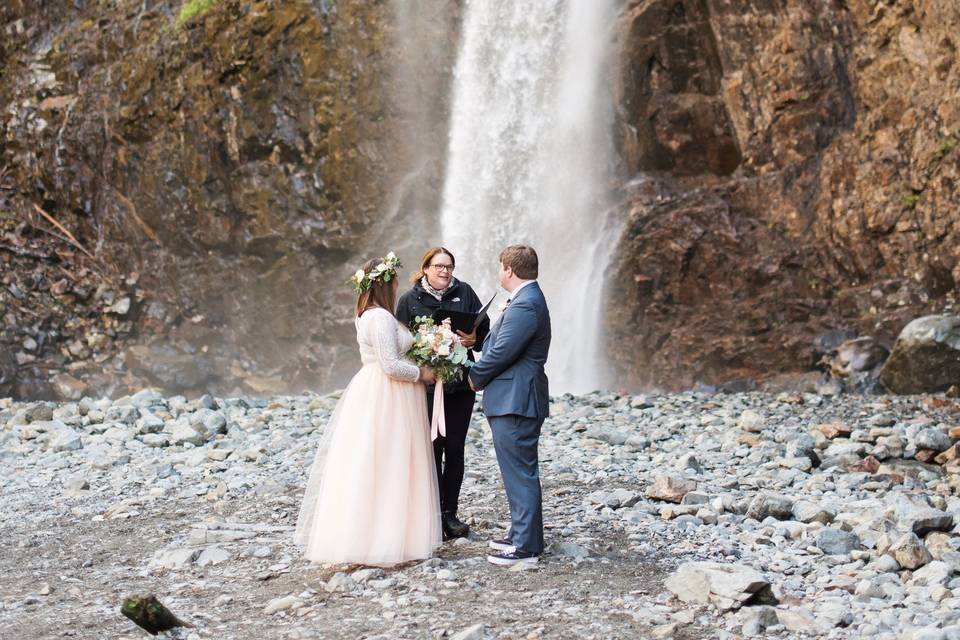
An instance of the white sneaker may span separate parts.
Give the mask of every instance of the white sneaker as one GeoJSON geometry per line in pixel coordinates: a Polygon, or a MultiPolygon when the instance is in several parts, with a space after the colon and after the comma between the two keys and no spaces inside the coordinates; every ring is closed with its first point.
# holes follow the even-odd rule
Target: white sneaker
{"type": "Polygon", "coordinates": [[[538,563],[539,559],[539,554],[515,550],[496,554],[489,554],[487,557],[488,562],[501,566],[511,566],[519,564],[534,565],[538,563]]]}
{"type": "Polygon", "coordinates": [[[489,548],[498,551],[506,553],[512,553],[516,548],[508,538],[502,538],[504,539],[490,540],[488,543],[489,548]]]}

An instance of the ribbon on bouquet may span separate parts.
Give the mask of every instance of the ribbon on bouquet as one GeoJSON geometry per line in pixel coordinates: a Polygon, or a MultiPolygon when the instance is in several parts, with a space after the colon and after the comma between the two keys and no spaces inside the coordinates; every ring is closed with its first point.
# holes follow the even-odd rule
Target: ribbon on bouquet
{"type": "Polygon", "coordinates": [[[433,408],[433,412],[431,424],[431,440],[435,441],[439,435],[446,437],[446,429],[444,411],[444,405],[443,382],[437,381],[435,385],[433,408]]]}

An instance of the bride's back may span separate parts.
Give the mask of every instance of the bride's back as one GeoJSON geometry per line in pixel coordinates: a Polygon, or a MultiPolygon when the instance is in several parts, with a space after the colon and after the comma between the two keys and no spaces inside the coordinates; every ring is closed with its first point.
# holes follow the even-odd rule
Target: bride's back
{"type": "Polygon", "coordinates": [[[356,321],[358,345],[361,357],[361,362],[365,365],[380,362],[384,359],[391,360],[400,356],[408,350],[412,344],[412,337],[407,329],[397,321],[392,313],[380,307],[372,307],[364,311],[356,321]]]}

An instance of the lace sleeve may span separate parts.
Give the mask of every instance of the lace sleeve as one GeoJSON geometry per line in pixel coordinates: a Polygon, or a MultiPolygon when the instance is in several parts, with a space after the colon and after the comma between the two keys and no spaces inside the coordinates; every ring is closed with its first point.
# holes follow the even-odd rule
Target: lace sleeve
{"type": "Polygon", "coordinates": [[[370,341],[382,369],[391,378],[402,381],[416,382],[419,378],[420,372],[419,367],[406,359],[400,351],[399,341],[397,331],[399,326],[397,321],[389,312],[372,311],[372,321],[368,328],[370,341]]]}

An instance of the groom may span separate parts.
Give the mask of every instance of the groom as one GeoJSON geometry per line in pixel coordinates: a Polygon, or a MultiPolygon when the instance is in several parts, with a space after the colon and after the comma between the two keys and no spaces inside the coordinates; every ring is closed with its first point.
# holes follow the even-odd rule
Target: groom
{"type": "Polygon", "coordinates": [[[535,564],[543,550],[542,500],[538,464],[538,443],[541,427],[549,411],[548,382],[544,369],[551,339],[550,316],[544,296],[536,280],[538,273],[538,256],[532,247],[513,244],[500,253],[499,281],[502,287],[511,294],[504,312],[492,328],[483,345],[482,356],[470,370],[468,377],[470,385],[475,391],[483,390],[483,409],[491,427],[495,450],[511,512],[511,527],[506,539],[490,541],[490,547],[499,553],[488,554],[487,560],[498,565],[535,564]]]}

